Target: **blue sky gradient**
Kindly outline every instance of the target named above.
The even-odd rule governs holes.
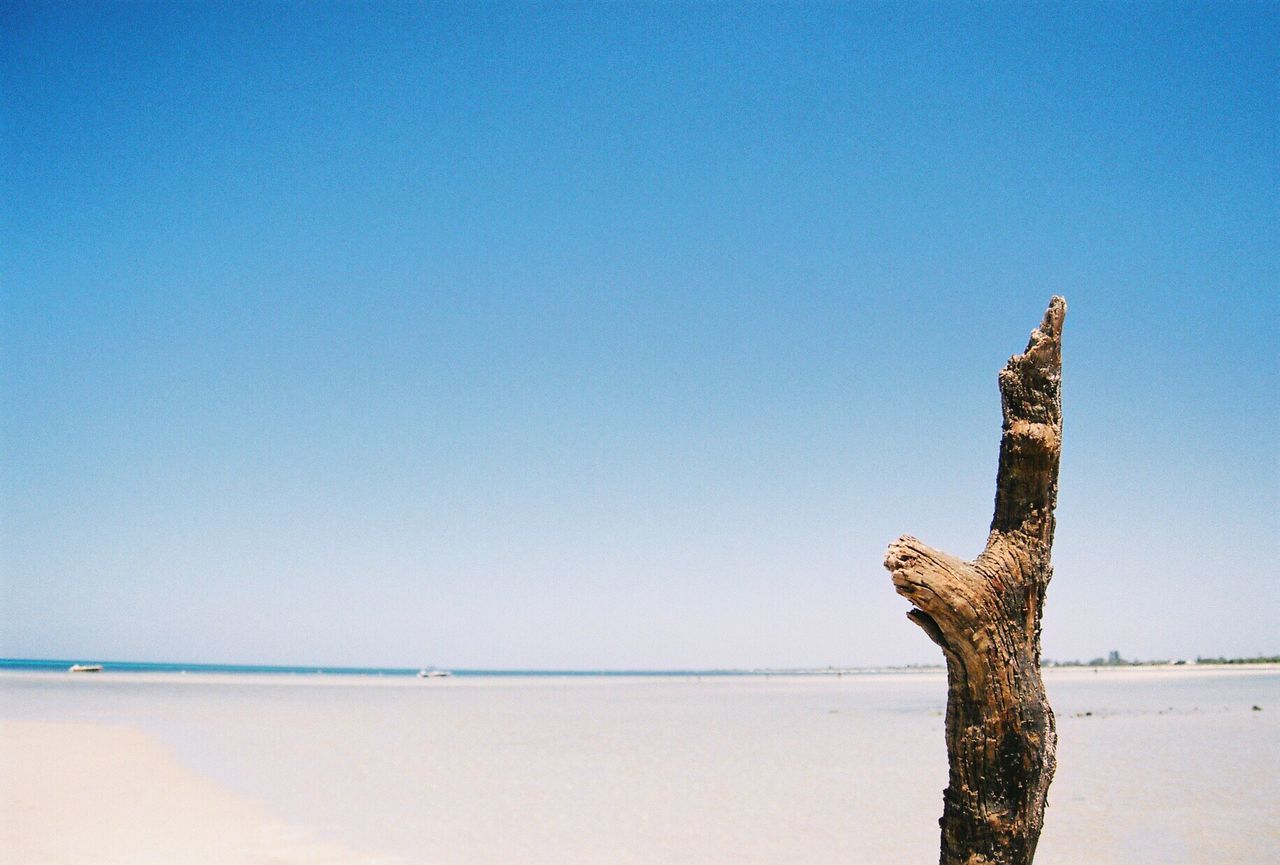
[[[0,655],[245,662],[537,667],[633,667],[864,664],[936,661],[880,564],[886,544],[905,531],[965,557],[980,551],[990,518],[1000,417],[995,371],[1023,345],[1052,293],[1067,296],[1064,453],[1058,539],[1043,642],[1051,658],[1275,653],[1280,609],[1280,387],[1280,12],[1274,4],[1006,5],[10,4],[0,13],[3,44],[2,599]]]

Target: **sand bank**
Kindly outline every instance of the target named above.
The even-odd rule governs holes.
[[[259,808],[179,765],[164,748],[139,731],[130,728],[74,723],[0,721],[0,863],[7,865],[197,865],[335,865],[353,863],[389,865],[398,860],[359,855],[301,829],[278,822]]]

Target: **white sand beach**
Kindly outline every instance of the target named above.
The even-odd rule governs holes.
[[[4,721],[0,725],[0,804],[0,862],[15,865],[170,865],[181,862],[190,865],[331,865],[393,863],[392,859],[363,856],[269,817],[266,811],[179,764],[168,751],[147,734],[132,728],[80,723]]]
[[[607,865],[863,863],[874,865],[937,861],[937,823],[947,773],[941,723],[946,687],[941,673],[682,679],[461,679],[427,682],[411,678],[121,674],[0,674],[0,861],[6,865],[62,865],[407,863],[411,865]],[[1037,863],[1044,865],[1167,863],[1242,865],[1280,859],[1280,670],[1274,668],[1050,670],[1047,683],[1059,717],[1059,762]]]

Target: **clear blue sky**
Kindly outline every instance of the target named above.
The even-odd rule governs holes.
[[[0,655],[299,663],[551,667],[637,667],[863,664],[939,661],[880,566],[886,544],[905,531],[966,558],[980,551],[991,515],[999,420],[996,370],[1023,345],[1052,293],[1067,296],[1064,452],[1055,576],[1044,622],[1048,657],[1280,653],[1280,352],[1280,7],[1272,3],[987,5],[43,4],[9,3],[3,9],[2,585]]]

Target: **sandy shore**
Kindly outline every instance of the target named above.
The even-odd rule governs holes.
[[[944,673],[923,671],[859,675],[679,678],[463,678],[429,682],[410,677],[306,676],[0,673],[0,865],[198,865],[374,863],[409,865],[828,865],[835,861],[857,865],[936,861],[941,793],[946,781]],[[1037,860],[1041,865],[1253,865],[1280,860],[1280,672],[1275,668],[1190,669],[1185,667],[1050,670],[1045,674],[1059,722],[1058,768]]]
[[[359,855],[272,819],[263,810],[179,765],[166,750],[141,732],[130,728],[74,723],[0,721],[0,861],[6,865],[168,865],[334,865],[354,863],[389,865],[398,860]]]

